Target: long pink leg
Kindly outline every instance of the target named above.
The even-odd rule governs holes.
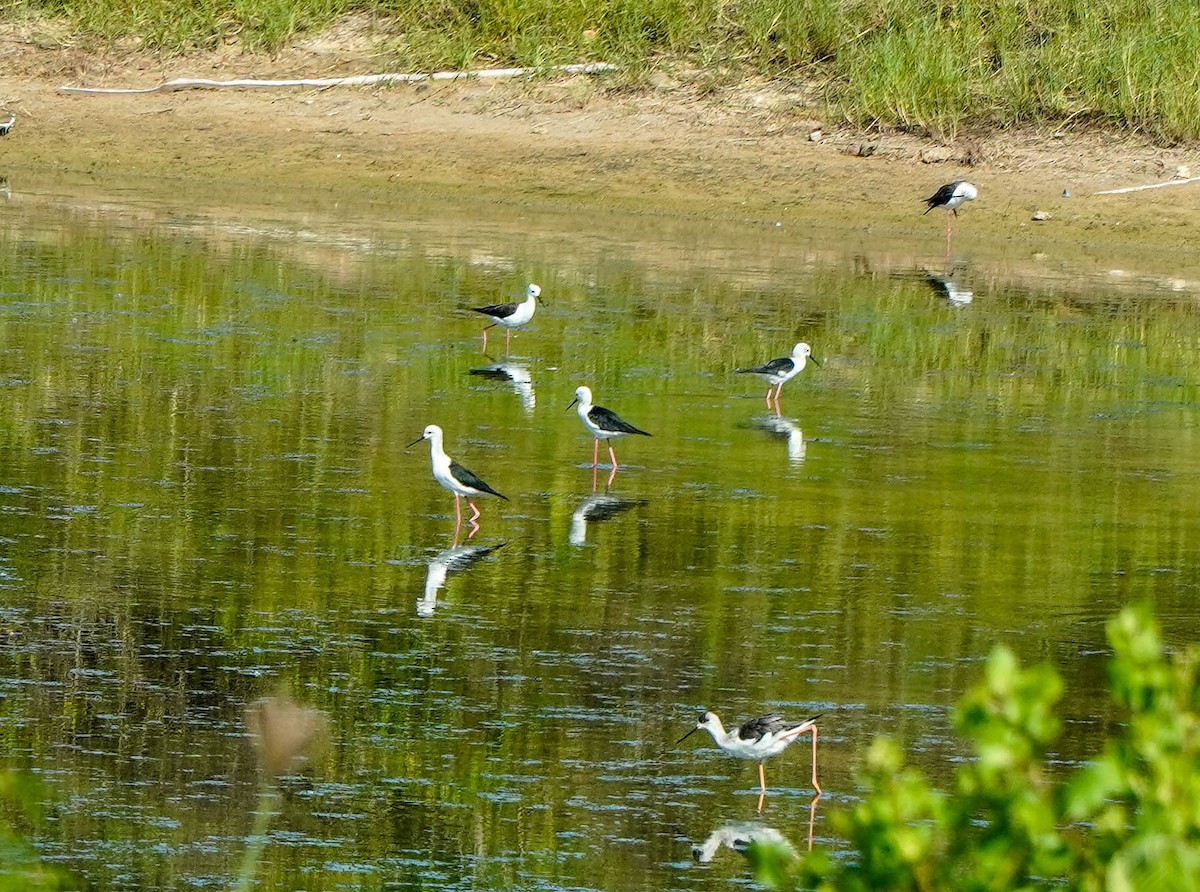
[[[773,384],[772,386],[769,386],[768,391],[766,398],[766,403],[769,408],[772,404],[772,395],[774,388]]]
[[[617,470],[618,466],[615,456],[615,453],[611,441],[608,446],[612,465],[612,469],[614,472]]]
[[[764,805],[766,792],[764,763],[760,762],[759,766],[760,780],[760,795],[757,808],[758,813],[761,813]]]
[[[461,497],[457,494],[455,494],[456,516],[456,523],[454,535],[454,542],[457,543],[462,521],[461,512]]]
[[[507,358],[511,345],[511,341],[512,329],[506,329],[506,356]]]
[[[822,796],[822,790],[818,782],[817,769],[817,727],[814,723],[811,728],[812,734],[812,775],[811,780],[818,797]]]
[[[946,234],[946,259],[949,260],[951,253],[952,227],[952,218],[950,213],[947,213],[946,219],[947,223]]]
[[[593,484],[592,491],[596,493],[598,484],[597,481],[597,466],[595,463],[593,466],[593,478],[592,480]]]
[[[493,325],[485,326],[482,331],[483,339],[483,343],[482,352],[486,353],[488,337],[488,330],[496,324],[496,323],[491,324]]]
[[[478,531],[480,527],[477,521],[480,516],[479,510],[475,504],[468,499],[468,503],[471,508],[473,513],[469,521],[471,525],[471,530],[468,536],[468,540],[474,536]]]
[[[598,452],[599,440],[597,437],[594,441],[594,445],[593,468],[595,468],[598,466]]]
[[[609,476],[606,482],[606,492],[610,489],[614,479],[617,473],[617,468],[614,466],[611,471]]]

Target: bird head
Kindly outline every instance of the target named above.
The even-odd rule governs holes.
[[[441,435],[442,431],[440,427],[434,424],[429,424],[424,430],[420,436],[406,446],[405,449],[410,448],[423,440],[427,440]]]
[[[818,366],[822,364],[812,355],[810,345],[803,342],[798,342],[793,349],[793,359],[809,359]]]
[[[571,404],[567,407],[568,411],[577,404],[581,403],[586,406],[592,404],[592,395],[590,389],[586,386],[579,386],[575,392],[575,398]]]
[[[720,721],[715,713],[706,710],[700,714],[696,725],[677,741],[676,746],[685,740],[693,733],[698,730],[704,729],[714,733],[716,728],[720,727]]]

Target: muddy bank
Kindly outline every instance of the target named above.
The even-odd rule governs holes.
[[[1082,254],[1107,264],[1197,278],[1194,244],[1200,221],[1200,183],[1112,196],[1095,196],[1098,190],[1169,180],[1185,167],[1200,172],[1194,149],[1162,149],[1128,138],[1096,134],[992,134],[941,147],[906,135],[863,134],[823,119],[798,86],[753,83],[701,96],[685,82],[668,78],[641,92],[618,89],[604,76],[316,90],[194,91],[131,96],[84,96],[59,93],[59,85],[147,86],[172,77],[285,77],[364,73],[369,63],[337,48],[301,49],[270,59],[229,51],[183,60],[75,57],[10,34],[0,42],[0,104],[17,115],[17,125],[0,142],[0,170],[14,185],[57,183],[67,188],[123,192],[138,183],[169,190],[199,205],[217,193],[249,202],[268,201],[283,192],[303,193],[316,206],[343,201],[401,203],[415,191],[490,197],[547,208],[584,207],[652,215],[743,220],[838,229],[861,239],[898,240],[940,232],[940,216],[921,217],[922,199],[942,182],[968,177],[980,187],[980,199],[964,211],[956,238],[976,252],[1021,256]]]

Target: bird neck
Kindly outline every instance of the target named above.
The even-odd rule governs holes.
[[[443,439],[439,434],[430,438],[431,458],[434,466],[443,466],[448,467],[450,462],[448,455],[444,452]]]
[[[714,718],[713,722],[705,726],[705,729],[712,735],[713,739],[719,743],[728,735],[723,726],[723,724],[719,718]]]

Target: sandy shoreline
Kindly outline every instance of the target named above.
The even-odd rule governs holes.
[[[1195,237],[1200,221],[1200,183],[1114,196],[1096,196],[1100,190],[1164,181],[1200,167],[1195,149],[1166,149],[1104,134],[994,134],[941,147],[910,136],[851,132],[817,116],[797,88],[753,83],[704,97],[673,79],[640,93],[617,90],[601,75],[362,88],[196,91],[127,96],[64,95],[59,85],[148,86],[172,77],[286,77],[367,73],[362,60],[332,64],[302,51],[270,60],[230,51],[182,60],[71,58],[9,35],[0,39],[0,106],[17,114],[17,125],[0,142],[0,172],[13,181],[59,182],[102,191],[142,180],[198,197],[213,191],[265,200],[281,191],[303,190],[317,200],[398,201],[410,190],[437,190],[451,195],[494,196],[545,207],[578,206],[669,216],[776,221],[789,226],[819,225],[887,239],[942,226],[939,215],[921,216],[923,198],[942,182],[967,177],[980,186],[980,197],[960,219],[960,234],[1011,255],[1085,251],[1113,262],[1196,277]]]

